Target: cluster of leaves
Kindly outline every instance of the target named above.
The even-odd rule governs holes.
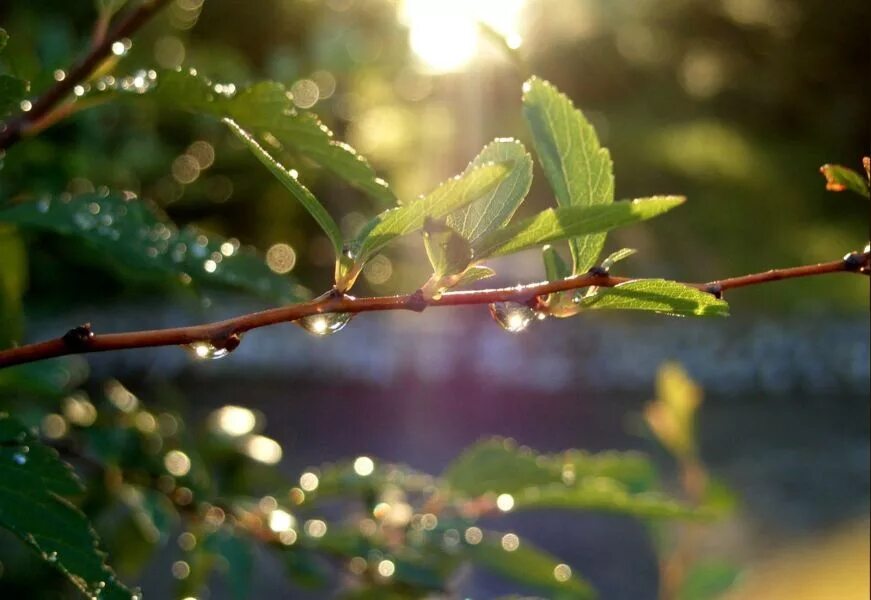
[[[331,242],[336,257],[335,286],[340,291],[350,291],[365,264],[398,238],[420,231],[434,272],[422,288],[427,298],[495,274],[482,261],[567,239],[571,256],[571,268],[565,268],[551,245],[544,252],[548,278],[557,279],[586,272],[597,263],[607,231],[655,217],[683,203],[682,197],[662,196],[614,203],[612,165],[607,149],[601,148],[592,126],[561,92],[535,76],[524,84],[523,111],[532,134],[536,152],[559,205],[522,220],[511,219],[531,188],[532,160],[519,140],[497,139],[486,146],[465,171],[417,199],[398,204],[389,187],[351,147],[332,139],[332,134],[312,113],[295,108],[290,92],[277,82],[262,82],[238,91],[234,84],[214,84],[193,71],[146,71],[124,77],[109,76],[91,83],[77,102],[98,103],[113,100],[152,100],[167,108],[187,110],[221,119],[303,206]],[[22,203],[0,212],[0,220],[21,226],[76,236],[110,256],[124,256],[123,265],[147,265],[143,272],[176,276],[185,281],[202,278],[247,289],[286,302],[305,294],[300,287],[279,283],[264,269],[253,268],[253,261],[225,260],[218,248],[197,248],[198,232],[176,232],[163,216],[137,199],[104,190],[100,198],[66,196]],[[549,315],[569,316],[587,308],[642,309],[674,314],[724,315],[728,305],[692,288],[660,280],[643,280],[608,289],[591,290],[587,295],[561,294],[549,299]],[[312,160],[389,208],[372,218],[353,239],[344,239],[336,221],[300,180],[288,161]]]
[[[416,596],[448,588],[462,563],[476,563],[556,597],[589,597],[592,587],[555,558],[512,535],[483,530],[477,525],[480,518],[505,511],[543,508],[604,511],[644,518],[692,518],[712,515],[710,508],[682,505],[662,495],[650,463],[636,454],[570,452],[544,456],[502,440],[488,440],[468,450],[438,478],[402,466],[373,463],[370,470],[354,462],[326,466],[306,474],[299,483],[286,480],[274,466],[257,463],[252,447],[270,443],[253,429],[238,434],[232,430],[187,431],[179,414],[152,413],[115,381],[95,403],[64,385],[51,386],[57,375],[18,369],[3,373],[11,404],[41,394],[57,404],[38,418],[55,444],[98,473],[83,500],[113,555],[119,536],[138,535],[141,551],[117,553],[122,574],[131,573],[181,529],[184,566],[179,568],[181,595],[196,594],[216,567],[229,564],[231,587],[239,598],[250,588],[252,543],[261,543],[287,561],[292,578],[327,585],[335,565],[358,576],[347,596]],[[683,197],[661,196],[614,203],[612,161],[583,114],[552,85],[534,77],[524,84],[522,104],[538,160],[553,190],[557,205],[520,221],[512,218],[532,185],[532,158],[519,141],[499,138],[487,145],[462,173],[417,199],[401,202],[356,151],[334,139],[313,113],[298,110],[283,85],[267,81],[239,90],[232,84],[215,84],[191,71],[145,71],[124,77],[109,76],[90,82],[74,102],[148,101],[221,119],[305,208],[331,241],[336,257],[335,286],[344,293],[352,288],[365,264],[399,238],[420,231],[434,273],[421,288],[428,299],[494,274],[484,260],[543,246],[545,270],[550,281],[581,274],[596,266],[608,231],[657,216],[683,203]],[[143,280],[230,286],[282,303],[307,297],[307,290],[268,269],[252,250],[241,249],[236,241],[177,227],[153,205],[128,192],[102,189],[90,194],[47,196],[18,201],[0,208],[0,222],[75,238],[112,267]],[[4,489],[0,493],[0,524],[17,534],[84,592],[103,597],[133,597],[105,566],[92,529],[72,502],[83,495],[76,476],[19,419],[2,416]],[[679,315],[724,315],[726,303],[696,289],[661,280],[638,280],[613,288],[551,295],[543,312],[562,317],[594,308],[649,310]],[[351,239],[344,238],[336,222],[289,165],[312,161],[364,192],[384,208]],[[5,74],[0,82],[0,107],[7,115],[23,102],[28,84]],[[597,265],[604,271],[633,252],[624,248]],[[568,266],[552,244],[566,242],[571,260]],[[341,502],[343,518],[327,519],[334,502]],[[34,502],[22,503],[22,491]]]
[[[296,586],[335,589],[336,580],[348,581],[338,592],[346,598],[420,597],[452,589],[464,565],[473,564],[552,598],[588,598],[596,595],[590,584],[563,561],[514,534],[490,529],[501,513],[530,510],[597,511],[655,521],[674,519],[704,520],[720,515],[721,507],[707,501],[687,505],[665,495],[656,470],[646,457],[636,452],[589,453],[577,450],[545,455],[502,438],[485,439],[464,452],[438,476],[364,457],[309,469],[298,478],[287,477],[277,466],[281,447],[261,434],[264,417],[238,405],[216,409],[199,427],[190,426],[179,411],[149,406],[116,380],[84,392],[72,361],[55,361],[4,372],[0,382],[0,398],[18,411],[25,423],[4,413],[0,418],[0,525],[16,534],[85,593],[103,598],[135,598],[105,565],[96,534],[76,504],[87,510],[121,577],[134,577],[158,553],[174,554],[178,597],[199,596],[217,572],[222,573],[234,598],[248,597],[256,571],[253,556],[257,545],[286,565],[287,575]],[[89,476],[87,492],[57,449]],[[24,394],[22,381],[42,382]]]

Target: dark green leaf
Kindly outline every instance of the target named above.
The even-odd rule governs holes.
[[[69,356],[14,366],[0,369],[0,393],[6,392],[49,397],[59,397],[66,394],[80,385],[87,379],[89,371],[87,362],[83,358],[75,356]]]
[[[112,86],[100,81],[85,99],[111,99],[119,94],[132,98],[153,98],[167,107],[187,110],[220,118],[229,117],[243,129],[258,138],[268,140],[279,147],[289,149],[307,157],[385,205],[396,205],[396,199],[386,183],[376,175],[369,163],[347,144],[333,140],[333,133],[312,113],[300,111],[295,107],[290,92],[277,82],[264,81],[237,92],[233,84],[214,84],[194,72],[160,71],[153,79],[141,74],[120,78]]]
[[[79,239],[97,251],[99,257],[129,277],[150,281],[181,281],[232,287],[278,302],[290,302],[305,297],[306,291],[288,278],[272,272],[252,250],[238,248],[238,243],[213,235],[206,235],[192,228],[179,230],[155,207],[148,202],[117,193],[102,195],[93,193],[21,203],[0,211],[0,221],[10,222],[23,227],[61,234]]]
[[[486,536],[482,543],[466,546],[466,554],[474,563],[511,580],[547,592],[549,597],[555,599],[580,599],[595,598],[596,594],[590,584],[575,574],[555,557],[534,546],[526,540],[520,540],[519,545],[512,551],[506,550],[498,537]]]
[[[5,47],[8,42],[9,36],[6,30],[2,28],[0,28],[0,51],[4,50]]]
[[[81,493],[82,487],[70,468],[59,459],[56,452],[41,443],[21,424],[7,415],[0,413],[0,524],[21,538],[45,560],[67,576],[72,583],[86,595],[112,599],[119,598],[132,599],[132,594],[117,579],[105,562],[105,555],[97,549],[98,539],[83,513],[62,497]]]
[[[473,247],[476,260],[494,256],[509,254],[547,243],[598,232],[603,232],[655,217],[676,207],[683,203],[685,198],[677,196],[659,196],[588,207],[575,206],[547,209],[532,217],[495,231],[481,238]]]
[[[510,139],[497,139],[487,145],[469,165],[465,172],[486,164],[503,162],[511,165],[511,169],[505,179],[489,192],[477,200],[448,216],[446,223],[468,241],[473,242],[483,235],[507,224],[528,193],[532,180],[532,159],[520,142]]]
[[[610,204],[614,199],[614,182],[611,159],[607,149],[601,147],[594,129],[581,112],[575,108],[570,100],[550,83],[534,77],[523,83],[523,114],[532,133],[536,153],[554,192],[560,207],[587,207]],[[604,244],[605,233],[575,237],[569,240],[574,266],[573,273],[583,273],[595,264]]]
[[[286,168],[271,156],[253,137],[230,118],[225,118],[224,121],[236,135],[292,194],[304,207],[315,220],[333,244],[334,250],[337,257],[341,255],[343,243],[341,231],[336,223],[319,201],[308,189],[299,182],[297,173]]]
[[[657,279],[640,279],[620,284],[612,288],[600,288],[593,294],[585,297],[580,304],[584,308],[652,311],[675,316],[728,316],[728,303],[710,294],[677,282]]]
[[[10,75],[0,74],[0,118],[8,116],[10,113],[18,111],[21,102],[29,90],[29,86],[28,82]]]
[[[838,192],[848,190],[867,198],[871,198],[868,181],[856,171],[840,165],[825,164],[819,169],[826,180],[826,190]]]

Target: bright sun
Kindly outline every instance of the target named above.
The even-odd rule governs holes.
[[[409,27],[409,41],[412,50],[429,71],[440,73],[458,71],[465,67],[477,55],[479,34],[478,23],[484,23],[503,36],[510,47],[518,47],[522,41],[518,30],[522,10],[526,0],[404,0],[400,14],[401,19]]]

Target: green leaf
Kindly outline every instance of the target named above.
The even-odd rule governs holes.
[[[527,488],[513,495],[513,510],[530,509],[558,509],[599,512],[626,515],[642,518],[663,519],[711,518],[716,515],[705,509],[686,506],[658,492],[649,492],[631,493],[625,486],[613,479],[605,477],[592,477],[584,480],[577,485],[552,484],[545,486]]]
[[[658,279],[639,279],[620,284],[611,288],[600,288],[593,294],[585,296],[580,305],[585,308],[652,311],[675,316],[728,316],[729,312],[728,305],[724,300],[718,299],[711,294],[677,282]]]
[[[614,264],[627,258],[637,253],[637,250],[629,248],[623,248],[612,253],[601,262],[601,267],[607,271],[609,271]]]
[[[58,398],[67,394],[78,387],[87,380],[89,371],[87,362],[83,358],[76,356],[68,356],[9,367],[0,369],[0,393],[21,394],[51,398]]]
[[[412,202],[384,212],[367,224],[355,242],[354,259],[358,273],[363,264],[395,239],[421,229],[426,218],[441,219],[458,209],[484,196],[502,181],[510,172],[509,167],[501,163],[480,166],[448,180],[426,195]],[[348,279],[353,283],[356,274]]]
[[[343,243],[341,231],[336,223],[323,206],[309,190],[299,182],[296,171],[288,170],[267,152],[253,137],[230,118],[225,118],[224,121],[236,135],[291,193],[304,207],[315,220],[332,243],[337,257],[341,255]]]
[[[466,172],[485,164],[503,162],[511,164],[511,169],[505,179],[489,192],[477,200],[448,216],[446,223],[468,241],[473,242],[483,235],[507,224],[528,193],[532,180],[532,159],[522,144],[514,139],[496,139],[485,147],[467,168]]]
[[[19,422],[0,412],[0,525],[17,535],[47,562],[56,568],[86,595],[110,599],[121,598],[132,599],[132,594],[117,579],[105,562],[105,555],[97,549],[98,539],[83,513],[62,497],[82,493],[82,487],[70,468],[59,459],[56,452],[41,443]]]
[[[0,27],[0,51],[4,50],[6,45],[8,42],[9,36],[6,30]]]
[[[488,536],[478,544],[466,546],[466,554],[474,563],[511,580],[548,592],[550,597],[556,599],[582,599],[595,598],[596,594],[590,584],[562,565],[560,560],[522,538],[515,550],[509,551],[504,548],[499,538]]]
[[[465,450],[444,472],[442,479],[450,494],[466,497],[474,497],[486,494],[516,493],[525,489],[553,484],[568,485],[581,484],[586,478],[613,480],[632,492],[648,491],[655,484],[656,474],[650,462],[644,456],[634,452],[607,452],[592,454],[578,450],[568,450],[559,454],[550,455],[537,453],[530,449],[517,447],[512,441],[500,438],[492,438],[480,442]]]
[[[214,84],[194,71],[181,71],[163,70],[153,80],[141,75],[117,78],[113,86],[100,81],[94,87],[94,91],[84,96],[82,100],[110,100],[121,95],[130,99],[151,98],[170,108],[186,110],[219,118],[229,117],[250,134],[259,139],[268,140],[281,148],[291,150],[310,159],[386,206],[396,205],[396,199],[386,182],[378,177],[367,161],[348,145],[334,140],[332,132],[312,113],[298,110],[293,102],[291,93],[280,83],[270,81],[260,82],[237,92],[234,84]]]
[[[593,127],[567,97],[548,82],[532,77],[523,84],[523,114],[532,133],[535,150],[556,197],[559,207],[588,207],[611,204],[614,199],[614,182],[611,159],[607,149],[601,147]],[[585,272],[595,264],[604,244],[605,233],[580,237],[574,236],[569,241],[574,266],[573,273],[577,274]]]
[[[820,170],[826,180],[826,190],[838,192],[848,190],[867,198],[871,198],[871,191],[869,191],[869,184],[865,177],[851,169],[840,165],[826,164],[821,167]]]
[[[630,452],[609,452],[594,454],[573,450],[553,455],[539,454],[527,448],[519,448],[510,441],[497,438],[479,443],[465,451],[442,475],[445,497],[457,499],[495,499],[497,495],[510,494],[513,499],[513,510],[548,508],[605,512],[647,518],[707,518],[715,515],[713,510],[687,507],[655,491],[656,473],[648,460],[639,454]]]
[[[677,196],[656,196],[648,198],[590,207],[575,206],[545,210],[532,217],[513,224],[482,237],[473,247],[475,259],[479,260],[484,258],[509,254],[546,243],[598,232],[604,232],[658,216],[682,204],[685,198]]]
[[[424,222],[423,229],[424,246],[435,276],[440,278],[446,275],[453,275],[464,271],[471,261],[471,248],[468,241],[454,230],[442,222],[427,217]]]
[[[737,580],[741,570],[735,566],[727,563],[707,561],[697,563],[691,566],[684,578],[676,595],[677,600],[714,600],[722,596]]]
[[[306,296],[307,291],[287,277],[276,274],[250,249],[239,248],[237,242],[213,235],[207,235],[193,228],[177,229],[154,205],[126,194],[112,193],[106,195],[90,193],[71,197],[48,198],[17,204],[0,212],[0,222],[10,222],[25,228],[51,232],[79,239],[95,252],[95,256],[131,279],[164,282],[181,281],[230,287],[254,294],[272,301],[291,302]]]

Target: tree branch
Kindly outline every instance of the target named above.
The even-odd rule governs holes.
[[[52,112],[58,104],[72,92],[75,87],[88,79],[106,58],[112,54],[112,43],[131,36],[167,4],[170,0],[144,0],[139,6],[127,13],[109,33],[101,38],[81,61],[70,69],[63,80],[59,81],[33,102],[31,110],[20,114],[0,126],[0,151],[8,149],[22,138],[34,124],[38,123]]]
[[[375,311],[404,310],[421,311],[429,307],[476,305],[510,301],[531,304],[544,295],[594,286],[611,287],[634,279],[625,277],[616,277],[596,271],[556,281],[482,290],[447,292],[437,299],[426,300],[420,292],[405,295],[359,298],[333,293],[311,301],[252,313],[213,323],[184,327],[97,335],[92,332],[89,324],[74,328],[59,338],[0,351],[0,368],[66,355],[149,347],[185,345],[200,342],[209,342],[220,348],[238,344],[238,335],[253,329],[280,323],[291,322],[310,315],[329,313],[358,313]],[[686,284],[719,297],[725,291],[779,280],[815,276],[840,272],[868,274],[871,270],[871,253],[867,251],[850,253],[843,259],[825,263],[773,270],[699,284]]]

